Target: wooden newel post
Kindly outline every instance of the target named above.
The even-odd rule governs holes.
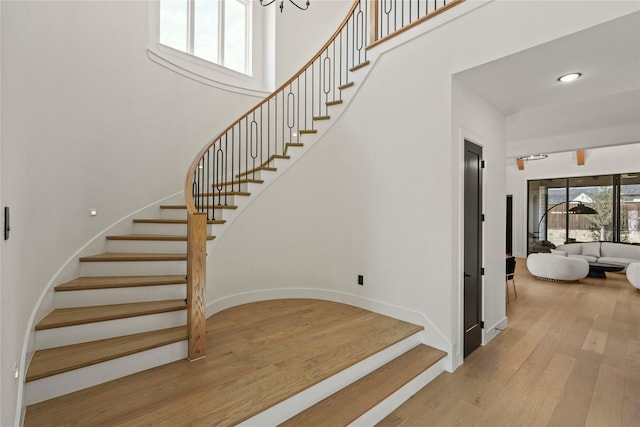
[[[207,215],[202,213],[188,214],[187,284],[187,317],[188,339],[188,359],[195,360],[206,356],[206,298],[205,294],[206,286],[206,239]]]

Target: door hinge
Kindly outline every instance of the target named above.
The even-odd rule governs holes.
[[[481,214],[481,222],[484,222],[485,220],[485,215],[483,214]]]
[[[481,268],[481,275],[484,276],[485,274],[485,268],[483,268],[485,267]]]
[[[485,167],[485,162],[483,159],[481,162],[481,168],[484,169]]]
[[[481,329],[484,329],[485,328],[484,321],[481,321],[480,324]]]

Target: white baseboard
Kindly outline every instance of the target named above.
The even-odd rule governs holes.
[[[482,345],[486,345],[501,332],[506,329],[508,325],[508,320],[506,316],[493,325],[483,330]]]

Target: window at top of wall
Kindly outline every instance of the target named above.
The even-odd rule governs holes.
[[[185,53],[225,67],[244,74],[249,74],[250,42],[251,3],[247,0],[160,0],[160,9],[159,42],[164,45]]]

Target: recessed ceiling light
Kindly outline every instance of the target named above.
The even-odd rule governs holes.
[[[582,73],[571,73],[562,76],[557,79],[559,81],[565,83],[571,82],[581,77]]]

